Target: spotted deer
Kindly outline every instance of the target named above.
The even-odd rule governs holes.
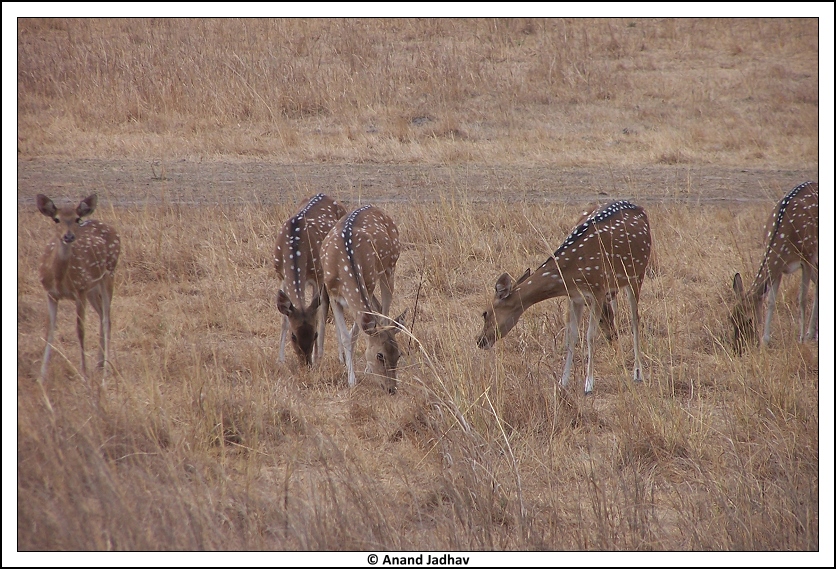
[[[590,307],[587,341],[588,357],[584,390],[586,394],[592,393],[594,381],[593,368],[594,338],[601,320],[606,326],[613,326],[612,315],[615,293],[621,289],[625,290],[630,306],[635,361],[633,375],[635,381],[641,381],[644,376],[639,345],[639,321],[638,304],[640,292],[651,251],[651,237],[648,219],[644,209],[627,201],[616,201],[596,208],[583,217],[563,243],[533,274],[528,270],[515,282],[507,272],[501,275],[495,285],[495,294],[490,304],[482,314],[484,325],[476,344],[486,350],[511,330],[526,309],[537,303],[555,297],[568,296],[570,300],[566,359],[561,383],[564,388],[568,387],[578,335],[578,326],[585,303]]]
[[[84,322],[87,300],[100,317],[100,338],[98,366],[103,368],[102,385],[104,385],[107,369],[111,328],[110,311],[114,287],[114,275],[120,252],[120,239],[116,231],[108,225],[96,220],[82,220],[94,212],[97,202],[97,195],[91,195],[80,202],[77,207],[65,206],[58,208],[46,195],[38,194],[36,200],[38,209],[44,215],[52,219],[55,224],[55,234],[47,246],[40,263],[39,274],[41,282],[47,293],[49,318],[45,350],[40,375],[41,381],[45,380],[52,348],[59,300],[64,299],[74,300],[76,305],[77,333],[80,345],[82,374],[87,378],[87,370],[84,343],[85,334]]]
[[[341,357],[347,366],[349,386],[353,387],[356,383],[353,361],[353,355],[360,328],[364,333],[366,344],[366,373],[382,378],[390,394],[397,390],[397,366],[401,353],[395,336],[403,324],[406,311],[393,321],[388,316],[394,290],[394,273],[400,250],[398,230],[392,219],[379,208],[368,205],[353,211],[341,219],[326,236],[322,246],[323,271],[338,333]],[[346,310],[355,321],[350,332],[344,319]],[[378,284],[380,285],[380,301],[373,295]]]
[[[324,194],[319,193],[304,202],[299,210],[283,224],[275,243],[274,266],[280,281],[276,302],[279,312],[284,316],[280,340],[279,360],[285,362],[285,343],[288,330],[291,334],[291,343],[300,363],[309,366],[322,357],[324,350],[325,325],[328,303],[320,257],[321,244],[328,232],[346,212],[345,206]],[[311,304],[306,306],[305,296],[309,286],[312,290]]]
[[[818,182],[806,182],[791,190],[776,206],[772,214],[771,223],[766,229],[767,246],[758,272],[748,291],[744,292],[741,276],[737,272],[733,279],[733,291],[735,299],[731,317],[733,327],[735,351],[741,353],[745,345],[757,342],[757,332],[763,317],[763,298],[767,297],[766,317],[763,321],[763,331],[760,341],[767,346],[771,338],[771,326],[776,304],[776,298],[783,275],[792,273],[801,268],[802,274],[799,292],[800,318],[799,343],[817,338],[818,319]],[[808,324],[806,311],[809,285],[811,280],[816,284],[816,291],[811,316]]]

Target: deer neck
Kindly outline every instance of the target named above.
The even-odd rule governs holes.
[[[355,236],[355,224],[357,216],[370,207],[366,206],[352,213],[346,221],[342,234],[343,244],[343,248],[354,279],[357,286],[355,287],[358,298],[359,304],[364,311],[369,312],[374,308],[371,301],[369,292],[361,271],[356,259],[356,248],[360,245]]]
[[[568,290],[553,258],[550,258],[526,279],[521,282],[517,288],[517,292],[523,311],[540,302],[548,299],[563,296],[568,296]]]
[[[72,248],[71,244],[67,244],[59,237],[53,242],[53,246],[42,261],[41,268],[41,279],[46,288],[52,291],[59,292],[64,288],[61,284],[65,282],[71,264],[72,254]]]
[[[305,290],[309,281],[316,281],[316,275],[311,273],[311,256],[308,244],[310,238],[307,234],[307,229],[304,217],[300,214],[291,219],[287,227],[287,234],[286,239],[288,246],[287,257],[287,276],[290,281],[287,292],[294,305],[304,309]]]
[[[769,255],[770,251],[767,251],[759,270],[746,295],[747,299],[753,302],[757,301],[763,297],[766,293],[768,284],[771,283],[773,279],[769,269]]]

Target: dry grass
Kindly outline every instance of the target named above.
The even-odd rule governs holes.
[[[30,200],[42,188],[28,179],[18,181],[17,244],[17,548],[24,551],[105,550],[521,550],[816,551],[830,546],[819,541],[819,346],[796,344],[798,275],[784,279],[773,329],[774,345],[734,358],[726,341],[732,274],[751,279],[762,252],[759,231],[779,195],[766,183],[764,201],[700,206],[675,199],[692,195],[689,176],[659,182],[670,201],[641,201],[647,189],[614,175],[609,194],[630,195],[648,209],[656,252],[640,303],[646,383],[631,383],[632,347],[624,302],[617,317],[621,337],[612,345],[598,339],[595,396],[583,397],[580,356],[568,394],[554,387],[563,363],[565,298],[530,308],[510,335],[489,352],[475,348],[481,312],[498,274],[537,266],[566,236],[581,209],[549,194],[527,196],[523,168],[519,180],[492,189],[440,186],[437,175],[411,170],[426,194],[381,204],[398,223],[405,248],[397,268],[393,313],[410,308],[411,350],[401,363],[402,390],[390,397],[369,377],[351,391],[337,358],[334,325],[328,324],[325,360],[310,372],[277,362],[280,322],[270,253],[277,229],[312,187],[305,179],[261,202],[247,195],[228,202],[195,192],[197,206],[149,195],[176,196],[186,182],[154,170],[154,187],[120,171],[119,199],[110,199],[93,172],[87,182],[103,195],[96,217],[119,228],[123,245],[113,305],[113,370],[103,391],[80,378],[72,306],[62,301],[49,380],[36,382],[44,346],[46,304],[36,268],[49,228]],[[18,158],[75,174],[91,167],[85,159],[173,163],[180,160],[311,165],[357,163],[590,167],[700,165],[816,170],[818,166],[818,22],[813,20],[42,20],[18,21]],[[345,188],[321,188],[347,203],[376,195],[351,178]],[[95,346],[98,329],[88,310],[88,346]]]
[[[18,146],[21,156],[138,157],[149,159],[200,159],[231,155],[284,162],[506,163],[568,166],[635,163],[797,166],[816,159],[818,152],[818,21],[814,19],[706,19],[338,20],[107,20],[23,19],[18,21]]]
[[[626,314],[619,314],[620,341],[598,346],[596,396],[582,397],[580,357],[570,393],[556,393],[554,379],[562,363],[565,301],[552,300],[532,308],[509,337],[488,353],[475,348],[480,308],[500,267],[516,272],[539,262],[563,237],[576,214],[534,205],[491,208],[455,200],[429,206],[387,205],[409,246],[399,262],[395,311],[412,306],[421,282],[412,349],[401,370],[402,390],[394,398],[369,379],[351,392],[336,356],[334,328],[329,324],[325,362],[312,372],[276,362],[280,318],[272,302],[276,287],[268,257],[275,227],[291,212],[292,201],[266,214],[257,206],[187,209],[115,209],[102,216],[121,229],[124,246],[114,302],[114,370],[106,390],[100,392],[76,375],[78,355],[70,305],[59,307],[58,347],[67,359],[56,356],[45,390],[36,381],[43,345],[45,306],[35,267],[46,221],[32,208],[19,214],[18,340],[18,532],[20,549],[181,549],[448,550],[452,549],[663,550],[816,550],[819,546],[818,479],[818,357],[816,347],[795,344],[797,279],[789,279],[781,294],[774,347],[732,358],[725,343],[729,270],[705,271],[706,249],[721,267],[739,267],[749,274],[760,247],[741,225],[741,217],[766,218],[768,205],[734,211],[673,205],[649,207],[658,260],[642,298],[644,353],[650,378],[643,386],[629,382],[632,354]],[[701,229],[711,219],[734,239],[720,246]]]

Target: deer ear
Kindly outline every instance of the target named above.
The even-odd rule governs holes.
[[[371,335],[374,331],[377,326],[377,322],[373,314],[367,313],[363,313],[360,319],[360,325],[364,332]]]
[[[529,278],[531,273],[530,268],[528,268],[522,276],[516,281],[515,285],[519,285],[520,284],[524,281]]]
[[[319,307],[321,303],[321,297],[318,291],[315,291],[313,298],[310,305],[308,309],[310,311],[316,311]]]
[[[504,300],[510,296],[513,284],[512,277],[507,273],[503,273],[499,278],[496,283],[495,288],[496,293],[495,297],[499,300]]]
[[[294,307],[292,302],[285,292],[279,289],[277,296],[277,307],[279,312],[289,317],[293,315],[296,311],[295,307]]]
[[[743,298],[743,285],[741,276],[739,273],[735,273],[733,280],[733,290],[737,298]]]
[[[83,217],[92,214],[97,204],[97,196],[98,195],[94,194],[82,200],[78,207],[77,206],[76,212],[79,217]]]
[[[408,309],[405,309],[394,321],[397,326],[393,326],[393,335],[401,330],[401,326],[405,326],[405,318],[407,314]]]
[[[36,198],[37,207],[42,214],[53,219],[57,213],[57,209],[52,200],[46,196],[42,194],[38,194]]]

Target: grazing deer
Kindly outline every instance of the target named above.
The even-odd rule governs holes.
[[[584,391],[588,394],[593,390],[593,342],[600,320],[613,331],[612,312],[616,291],[625,289],[630,304],[635,362],[633,374],[635,381],[642,381],[643,373],[639,345],[639,321],[638,304],[640,292],[651,251],[651,237],[647,215],[642,208],[627,201],[618,201],[597,207],[582,219],[559,248],[532,274],[529,269],[515,282],[507,272],[501,275],[495,284],[495,295],[487,309],[483,312],[484,328],[477,338],[477,345],[486,350],[512,329],[524,311],[534,304],[550,298],[565,296],[570,297],[569,324],[567,338],[567,355],[561,383],[564,388],[568,386],[578,334],[578,326],[585,303],[590,307],[589,325],[587,331],[588,358]]]
[[[326,236],[322,246],[323,270],[338,333],[341,357],[347,366],[349,386],[353,387],[356,381],[353,365],[353,354],[360,328],[365,334],[367,347],[365,354],[367,363],[366,372],[382,378],[389,392],[394,394],[397,389],[396,369],[401,353],[395,336],[403,324],[406,311],[392,322],[388,315],[394,289],[394,271],[400,252],[398,229],[390,217],[376,207],[368,205],[355,210],[341,219]],[[349,334],[344,314],[348,309],[355,322]],[[379,280],[381,301],[373,295]]]
[[[62,299],[75,299],[77,318],[77,333],[80,345],[82,373],[87,378],[87,371],[84,344],[84,321],[87,299],[100,317],[100,341],[98,366],[103,367],[102,386],[105,379],[107,369],[111,323],[110,310],[114,284],[114,274],[120,252],[120,240],[116,231],[108,225],[96,220],[82,220],[94,211],[98,200],[95,194],[83,199],[76,208],[69,206],[57,208],[51,199],[39,193],[36,199],[39,212],[54,220],[56,230],[43,255],[39,270],[41,282],[48,295],[49,320],[45,351],[40,375],[41,380],[45,380],[52,348],[57,315],[58,301]]]
[[[280,286],[277,296],[277,308],[284,316],[280,341],[279,361],[285,361],[285,340],[289,329],[291,333],[291,344],[301,363],[309,366],[322,357],[324,349],[324,334],[328,303],[328,298],[324,283],[320,254],[321,243],[328,232],[347,211],[343,205],[324,194],[320,193],[306,201],[297,213],[285,222],[280,231],[275,246],[274,265],[280,280]],[[312,299],[309,306],[304,305],[307,286],[312,287]]]
[[[778,203],[773,212],[771,225],[766,230],[767,247],[758,272],[748,292],[744,293],[741,276],[737,272],[732,280],[735,299],[731,317],[733,326],[735,351],[741,353],[745,343],[755,343],[763,312],[763,298],[768,295],[766,315],[763,325],[762,343],[767,346],[771,337],[771,325],[776,303],[777,294],[783,275],[792,273],[801,267],[802,277],[799,291],[800,321],[799,343],[817,338],[818,321],[818,182],[805,182],[792,190]],[[805,333],[807,296],[811,279],[816,284],[816,292],[811,317]]]

